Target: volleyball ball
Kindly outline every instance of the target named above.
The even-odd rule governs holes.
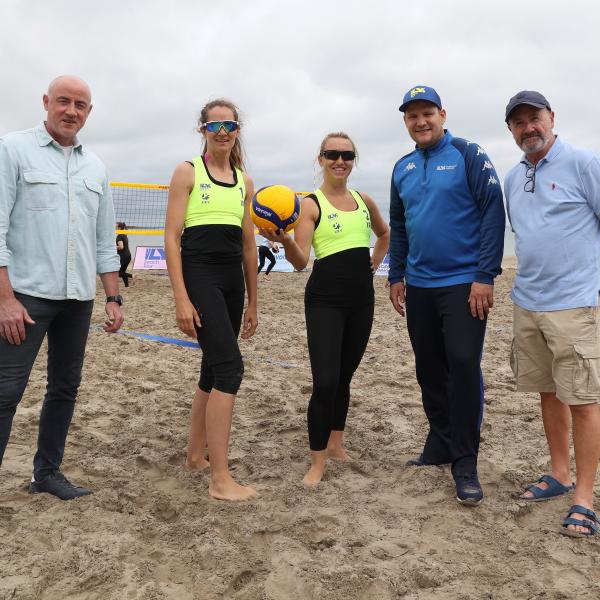
[[[251,209],[251,216],[254,223],[257,227],[264,229],[276,230],[280,229],[286,232],[291,231],[297,223],[300,213],[300,200],[293,190],[287,186],[279,185],[271,185],[259,189],[255,194],[252,200]]]

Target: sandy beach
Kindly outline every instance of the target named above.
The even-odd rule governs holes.
[[[303,290],[308,274],[275,274],[259,280],[259,330],[252,340],[241,343],[247,369],[235,409],[230,457],[236,478],[260,491],[260,499],[241,504],[229,504],[209,498],[207,474],[184,471],[189,412],[200,359],[199,350],[138,338],[124,333],[108,335],[96,329],[90,333],[82,385],[63,467],[68,477],[95,490],[94,495],[69,502],[27,493],[41,401],[45,385],[45,350],[41,352],[17,415],[0,477],[0,600],[189,600],[236,599],[242,600],[535,599],[600,599],[600,540],[575,540],[558,534],[570,498],[532,505],[516,500],[516,493],[549,469],[537,395],[516,393],[508,361],[513,313],[509,295],[515,262],[508,262],[496,286],[496,304],[489,320],[483,363],[486,399],[479,469],[486,496],[482,507],[470,510],[455,503],[453,483],[448,468],[406,468],[404,462],[419,452],[426,429],[405,322],[392,310],[382,278],[376,278],[376,314],[371,340],[354,382],[346,437],[352,463],[332,463],[317,490],[306,490],[300,483],[309,463],[305,415],[311,384],[303,314]],[[125,290],[126,330],[182,339],[176,326],[168,277],[157,274],[136,275],[135,285]],[[103,323],[103,297],[99,291],[93,324]]]

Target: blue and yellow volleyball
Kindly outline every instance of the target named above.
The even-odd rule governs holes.
[[[281,230],[288,232],[294,228],[300,215],[300,199],[292,189],[283,185],[272,185],[261,188],[257,191],[252,199],[251,212],[252,219],[254,223],[258,228],[274,230]]]

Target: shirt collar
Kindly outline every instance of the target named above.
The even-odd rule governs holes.
[[[58,142],[51,136],[47,129],[44,120],[35,128],[35,133],[40,146],[47,146],[53,143],[59,146]],[[83,151],[83,147],[81,143],[77,137],[74,138],[73,148],[78,150]]]
[[[560,152],[562,150],[563,146],[562,140],[560,139],[558,135],[555,135],[555,140],[547,154],[537,163],[536,167],[542,163],[547,161],[548,162],[552,161]],[[522,155],[521,163],[528,165],[532,164],[527,160],[526,154]]]
[[[423,153],[432,154],[445,147],[449,143],[453,136],[447,129],[444,129],[444,135],[434,144],[425,148],[421,148],[416,144],[416,150]]]

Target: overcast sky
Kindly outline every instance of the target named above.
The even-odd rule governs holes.
[[[175,164],[199,154],[201,140],[194,127],[202,104],[223,95],[241,107],[248,171],[258,186],[281,182],[300,190],[313,189],[316,173],[315,158],[321,138],[329,131],[344,130],[354,138],[360,154],[360,164],[351,177],[351,186],[371,194],[387,214],[389,179],[394,162],[413,147],[397,109],[406,90],[418,84],[435,86],[448,113],[447,126],[454,135],[476,141],[487,150],[501,177],[521,156],[504,124],[504,108],[510,96],[522,89],[537,89],[546,95],[556,113],[555,131],[573,143],[600,151],[600,132],[595,113],[600,95],[598,64],[600,60],[600,5],[595,1],[456,0],[417,2],[362,0],[288,2],[284,0],[219,1],[191,0],[107,0],[75,3],[62,0],[2,0],[0,7],[0,69],[4,86],[0,98],[0,133],[32,127],[44,118],[41,97],[53,76],[67,73],[82,76],[92,87],[94,108],[80,138],[104,160],[114,181],[168,183]]]

